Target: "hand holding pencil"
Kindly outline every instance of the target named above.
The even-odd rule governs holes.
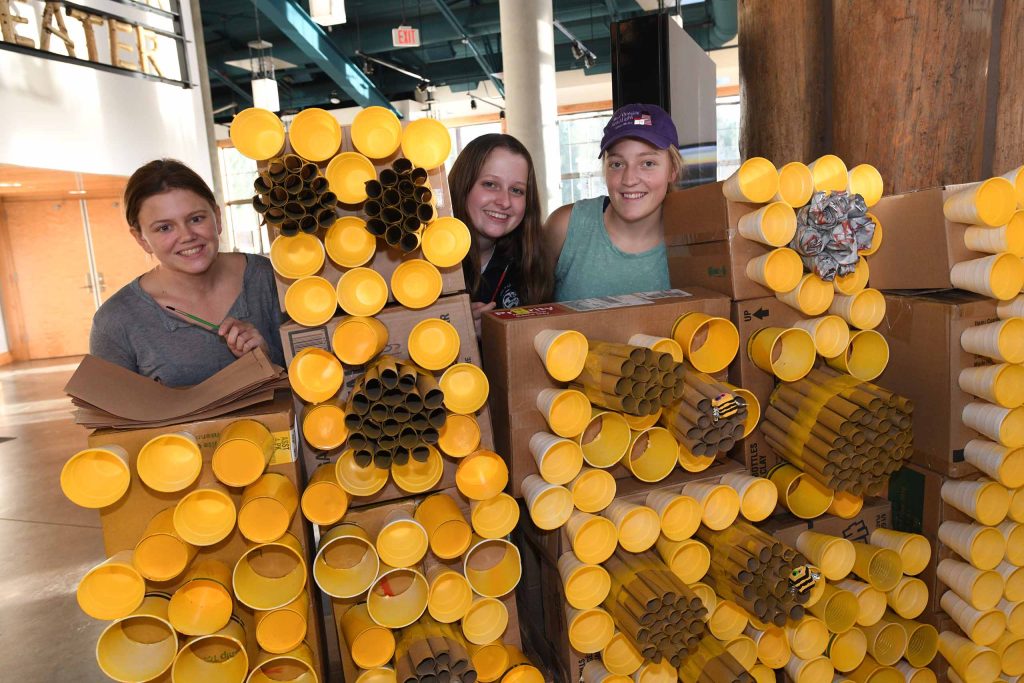
[[[258,347],[268,350],[268,345],[257,328],[251,324],[231,317],[226,317],[219,325],[171,306],[167,305],[166,308],[198,327],[219,335],[224,339],[233,355],[239,357]]]

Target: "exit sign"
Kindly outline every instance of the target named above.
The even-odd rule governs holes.
[[[393,47],[416,47],[420,46],[420,42],[419,29],[408,26],[400,26],[392,30]]]

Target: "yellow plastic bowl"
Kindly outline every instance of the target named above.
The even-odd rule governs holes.
[[[376,178],[376,171],[369,159],[361,154],[353,152],[344,152],[333,158],[328,165],[325,172],[330,188],[337,196],[340,202],[346,204],[359,204],[367,199],[365,183]]]
[[[410,332],[408,338],[407,347],[412,360],[426,370],[441,370],[447,367],[457,359],[460,348],[459,334],[451,324],[438,318],[429,318],[416,324]]]
[[[340,388],[344,380],[344,371],[340,360],[330,352],[314,347],[308,347],[297,353],[289,364],[288,373],[290,383],[293,390],[299,397],[308,402],[317,403],[325,401],[333,396]]]
[[[453,413],[471,415],[481,408],[486,403],[489,392],[489,381],[481,369],[469,363],[458,363],[448,368],[439,380],[439,384],[444,394],[444,406]]]
[[[302,111],[292,120],[289,133],[289,137],[293,149],[300,156],[310,161],[322,161],[328,159],[338,151],[342,141],[342,131],[339,123],[331,114],[321,108],[310,108]]]
[[[276,155],[283,147],[285,140],[285,126],[278,116],[269,110],[257,108],[250,108],[237,113],[230,126],[229,133],[232,142],[242,155],[257,161],[266,160]]]
[[[401,123],[396,115],[388,109],[380,106],[372,106],[364,109],[355,116],[350,131],[352,143],[358,151],[369,158],[380,159],[390,156],[398,149],[402,135]]]
[[[421,259],[414,259],[401,263],[395,270],[391,278],[391,290],[396,301],[409,308],[418,309],[431,305],[436,301],[442,291],[442,278],[436,267],[428,261]]]
[[[471,237],[468,227],[459,219],[452,217],[441,217],[429,224],[423,232],[421,242],[421,247],[424,257],[436,266],[441,267],[449,267],[461,263],[469,250]]]
[[[388,289],[387,284],[381,275],[375,271],[364,267],[360,267],[347,271],[340,279],[337,286],[337,301],[345,312],[351,315],[366,317],[376,315],[386,304],[388,296]]]
[[[290,285],[285,294],[285,309],[289,316],[296,322],[303,326],[314,327],[326,323],[334,314],[337,308],[338,301],[333,287],[329,281],[319,276],[307,276],[297,280]]]
[[[338,219],[327,231],[324,242],[328,257],[335,263],[344,268],[354,268],[364,265],[374,256],[376,249],[376,238],[366,230],[366,222],[361,218],[354,216],[346,216]]]
[[[439,167],[447,158],[451,150],[451,138],[447,127],[435,119],[423,118],[412,122],[406,127],[402,136],[401,145],[403,155],[411,161],[416,166],[429,170]]]
[[[301,233],[294,236],[277,236],[271,245],[270,254],[271,263],[275,271],[283,277],[289,279],[296,279],[313,275],[319,271],[324,262],[324,245],[313,234]]]

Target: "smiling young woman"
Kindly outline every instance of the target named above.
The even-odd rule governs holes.
[[[600,149],[608,195],[579,201],[559,208],[549,217],[544,229],[546,250],[555,271],[554,300],[559,301],[668,289],[669,283],[661,204],[682,170],[676,129],[668,113],[654,105],[634,104],[623,106],[614,113],[605,128]]]
[[[198,384],[253,348],[261,347],[275,363],[284,364],[278,330],[281,318],[272,268],[265,256],[219,252],[221,214],[210,187],[191,169],[176,160],[162,159],[143,165],[129,178],[124,197],[126,219],[136,243],[159,261],[157,266],[119,290],[95,312],[90,338],[90,353],[173,387]],[[216,329],[208,329],[167,309],[171,308],[215,323]]]

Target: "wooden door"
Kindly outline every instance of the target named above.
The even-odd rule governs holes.
[[[102,303],[132,280],[156,266],[156,261],[139,246],[129,233],[129,228],[124,218],[122,201],[119,194],[108,198],[91,198],[86,203],[88,212],[94,259],[100,288],[100,297]]]
[[[80,203],[75,199],[9,200],[1,204],[6,213],[6,232],[15,269],[14,280],[23,328],[23,338],[29,359],[35,359],[85,354],[88,350],[88,337],[95,306],[92,292]]]

